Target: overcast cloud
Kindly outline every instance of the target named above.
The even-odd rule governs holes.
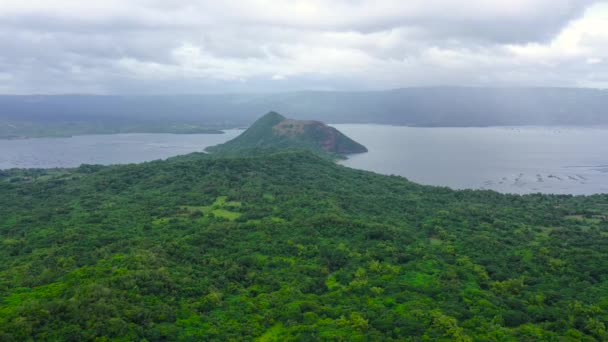
[[[608,87],[608,3],[604,1],[569,0],[307,0],[170,1],[158,0],[0,0],[0,93],[190,93],[299,90],[310,89],[361,90],[435,85]]]

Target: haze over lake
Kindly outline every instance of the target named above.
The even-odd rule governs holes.
[[[426,128],[361,124],[339,124],[333,126],[368,148],[370,152],[351,156],[341,164],[351,167],[386,174],[400,175],[418,183],[456,188],[489,189],[512,193],[535,193],[590,194],[608,191],[608,128],[534,127],[442,128]],[[193,134],[189,135],[167,134],[130,134],[77,136],[69,138],[49,138],[14,140],[0,140],[0,169],[17,167],[30,168],[74,167],[82,164],[117,164],[149,161],[202,150],[206,147],[222,143],[238,135],[241,130],[229,130],[224,134]]]

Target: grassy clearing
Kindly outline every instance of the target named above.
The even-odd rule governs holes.
[[[207,206],[180,206],[180,209],[189,213],[194,213],[199,212],[206,216],[211,216],[219,217],[227,219],[231,221],[235,220],[241,216],[241,213],[231,210],[242,207],[242,203],[237,201],[228,201],[228,196],[219,196],[211,205]]]
[[[232,221],[240,217],[241,215],[240,213],[236,212],[229,211],[224,209],[216,209],[211,212],[215,217],[221,217]]]
[[[583,215],[569,215],[565,216],[565,219],[575,221],[577,221],[590,224],[599,224],[605,220],[605,216],[603,215],[594,215],[591,217],[587,217]]]

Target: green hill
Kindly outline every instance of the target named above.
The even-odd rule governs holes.
[[[71,170],[13,170],[0,172],[0,341],[220,341],[241,340],[280,341],[607,341],[608,299],[608,195],[585,197],[534,195],[525,196],[503,195],[488,191],[460,191],[414,184],[400,177],[386,176],[342,167],[306,151],[256,156],[223,158],[196,154],[183,158],[139,164],[107,167],[85,165]]]
[[[304,121],[288,119],[275,112],[270,112],[259,119],[237,138],[220,145],[207,148],[207,151],[216,154],[250,154],[254,150],[267,152],[272,151],[279,151],[291,148],[306,149],[321,155],[340,156],[347,154],[368,152],[365,147],[349,138],[334,128],[317,121]]]

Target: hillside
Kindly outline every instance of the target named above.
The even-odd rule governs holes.
[[[608,339],[606,328],[608,313],[608,250],[607,195],[587,197],[533,195],[526,196],[504,195],[488,191],[460,191],[416,185],[400,177],[384,176],[342,167],[306,151],[236,158],[221,158],[197,154],[165,161],[106,167],[85,165],[73,170],[16,170],[0,172],[0,341],[52,340],[73,341],[102,340],[131,341],[148,340],[217,341],[236,340],[287,341],[293,340],[376,341],[599,341]]]
[[[220,145],[207,148],[207,151],[216,154],[238,154],[244,151],[250,152],[252,149],[273,150],[277,151],[292,148],[304,148],[316,153],[326,154],[339,156],[348,154],[368,152],[365,147],[349,138],[334,128],[317,121],[304,121],[288,119],[275,112],[270,112],[259,119],[243,133],[232,140]]]
[[[130,132],[165,132],[200,131],[248,126],[257,119],[256,115],[270,108],[299,120],[319,119],[329,123],[367,123],[421,126],[464,126],[569,125],[577,126],[608,125],[608,91],[597,89],[567,88],[486,88],[464,87],[431,87],[427,88],[409,88],[381,91],[342,92],[322,91],[295,92],[268,94],[155,95],[151,96],[44,95],[0,96],[0,136],[29,136],[116,132],[128,127]]]

